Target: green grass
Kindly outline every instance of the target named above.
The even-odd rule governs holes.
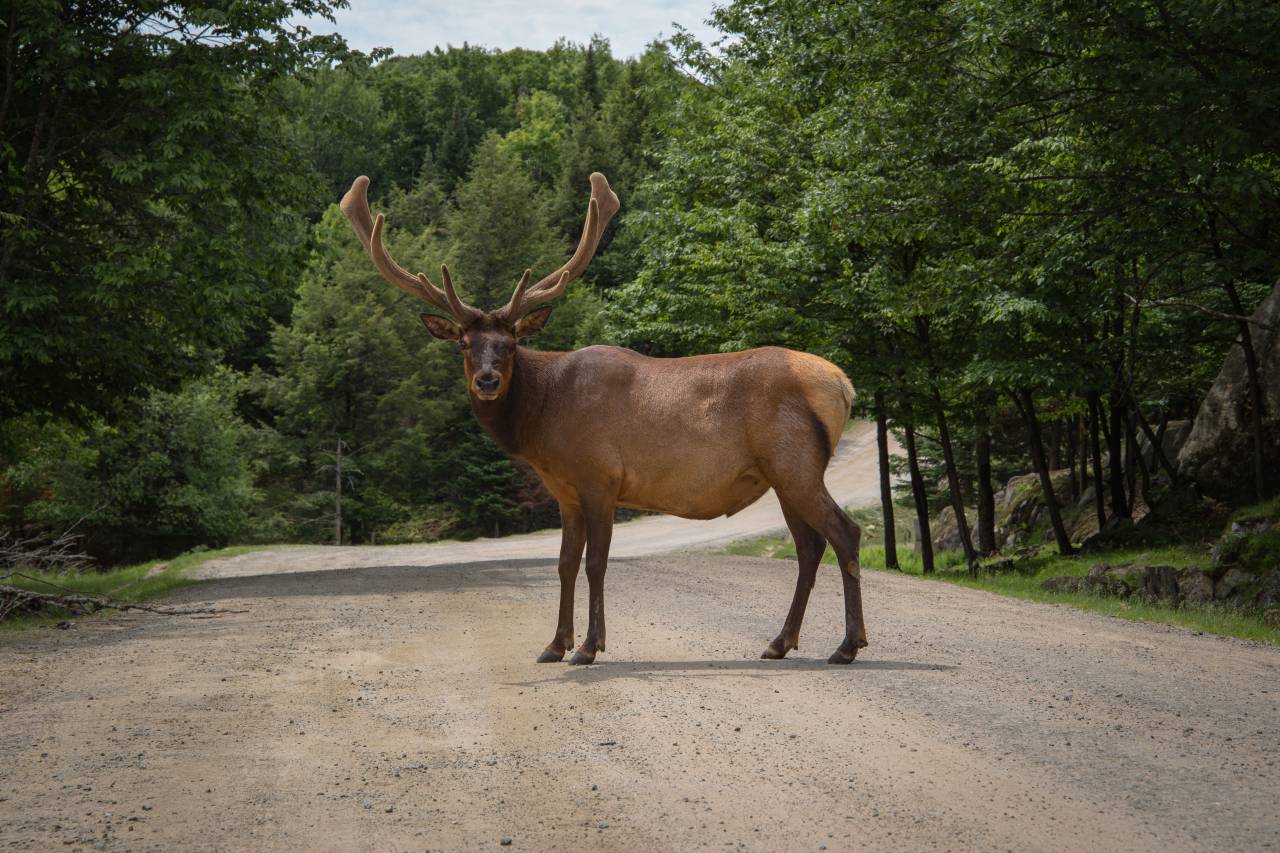
[[[1179,568],[1208,566],[1208,554],[1201,548],[1174,545],[1156,548],[1135,548],[1068,557],[1048,553],[1018,558],[1015,571],[970,577],[961,553],[949,551],[935,555],[935,573],[924,576],[918,556],[907,547],[897,549],[903,573],[1026,600],[1062,604],[1125,619],[1173,625],[1192,630],[1280,645],[1280,629],[1267,625],[1259,615],[1219,605],[1169,605],[1084,593],[1051,592],[1039,586],[1045,578],[1066,575],[1084,575],[1092,565],[1103,562],[1110,564],[1168,565]],[[722,553],[795,560],[795,549],[788,535],[743,540],[727,546]],[[883,546],[862,547],[860,558],[864,568],[885,571]],[[828,548],[822,562],[835,565],[834,553]]]
[[[70,592],[94,596],[105,596],[118,603],[138,603],[199,582],[191,576],[195,569],[207,561],[262,550],[265,546],[234,546],[225,549],[193,551],[167,561],[155,560],[100,572],[95,571],[63,573],[18,569],[0,571],[0,578],[12,571],[18,576],[2,579],[0,583],[33,591],[57,594]],[[53,610],[43,614],[11,615],[0,623],[0,630],[12,630],[69,618],[64,611]],[[158,566],[164,567],[152,575],[152,569]]]

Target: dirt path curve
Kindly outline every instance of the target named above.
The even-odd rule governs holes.
[[[205,578],[390,565],[434,565],[491,560],[556,557],[561,537],[558,529],[519,536],[458,542],[387,546],[302,546],[274,549],[206,563],[198,573]],[[729,518],[701,521],[654,515],[615,526],[610,549],[612,557],[632,557],[720,545],[735,540],[786,528],[775,494],[771,490],[756,503]],[[826,486],[835,499],[845,506],[865,506],[879,502],[879,494],[874,423],[856,422],[845,433],[826,473]],[[899,452],[896,442],[891,443],[890,452]]]

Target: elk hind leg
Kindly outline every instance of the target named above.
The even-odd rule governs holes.
[[[859,552],[861,529],[831,497],[821,480],[821,469],[809,483],[797,482],[797,478],[781,478],[781,483],[775,481],[774,486],[785,506],[789,504],[798,515],[829,542],[837,555],[844,589],[845,617],[845,638],[841,645],[828,659],[829,664],[847,664],[854,660],[859,649],[867,645],[861,593]]]
[[[807,524],[783,503],[783,514],[796,547],[798,562],[798,577],[792,603],[781,631],[768,645],[761,655],[762,659],[782,659],[790,650],[798,648],[799,633],[811,591],[814,585],[817,569],[827,543],[823,536]]]

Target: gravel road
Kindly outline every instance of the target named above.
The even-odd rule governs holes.
[[[885,573],[863,573],[871,644],[849,668],[824,664],[843,631],[839,580],[833,567],[821,570],[798,651],[784,662],[757,659],[786,614],[796,569],[788,562],[683,552],[614,559],[608,574],[609,648],[592,667],[533,663],[554,629],[558,579],[549,558],[345,567],[223,577],[177,592],[173,601],[244,610],[203,618],[131,614],[0,635],[0,850],[500,850],[672,850],[1260,850],[1280,848],[1280,649],[1146,625]],[[579,635],[586,625],[583,593],[577,618]]]

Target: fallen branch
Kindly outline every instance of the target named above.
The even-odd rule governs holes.
[[[16,610],[21,609],[34,612],[43,607],[56,607],[83,614],[90,614],[103,609],[111,609],[119,611],[137,610],[166,615],[184,615],[238,613],[248,612],[247,610],[210,607],[191,607],[181,608],[113,602],[106,598],[77,594],[59,594],[43,593],[0,584],[0,621]]]

